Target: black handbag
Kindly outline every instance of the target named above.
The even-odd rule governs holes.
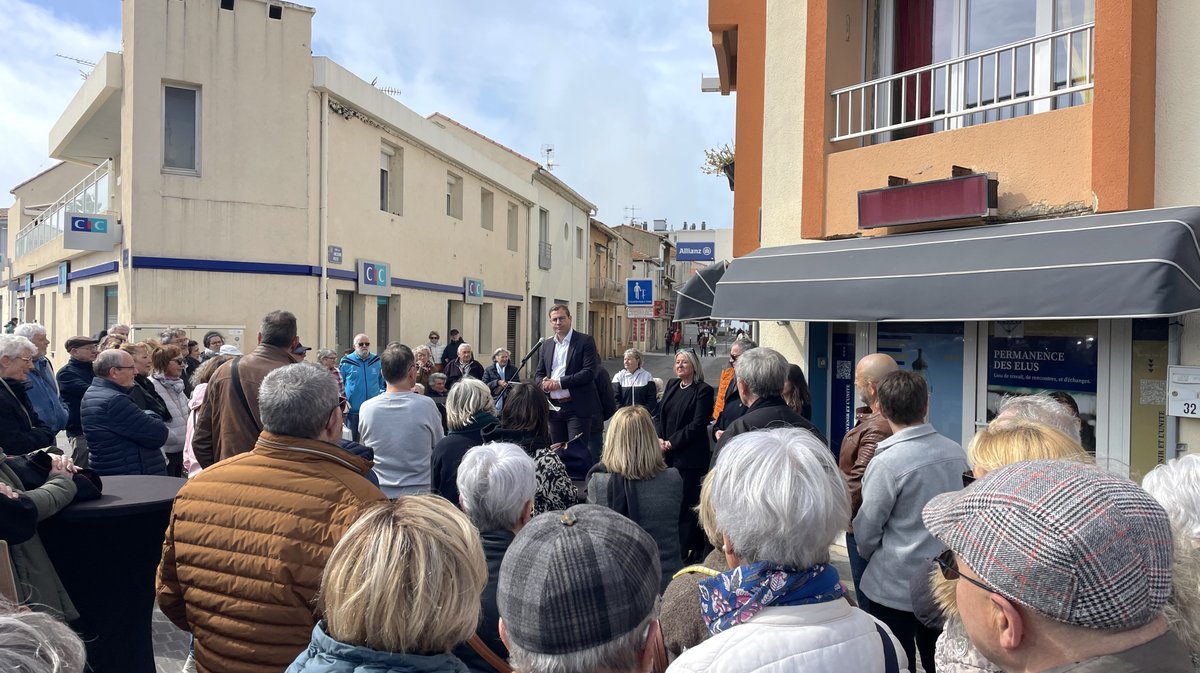
[[[24,490],[28,491],[41,487],[48,480],[52,464],[52,455],[45,450],[37,450],[21,456],[8,456],[5,462],[21,481]],[[81,502],[101,498],[103,487],[101,477],[93,469],[85,468],[72,475],[77,491],[72,502]]]

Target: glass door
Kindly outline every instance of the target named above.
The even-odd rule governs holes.
[[[901,368],[918,373],[926,380],[930,396],[928,421],[939,433],[956,441],[963,437],[964,369],[965,331],[963,323],[888,322],[879,324],[877,330],[877,352],[890,354]]]

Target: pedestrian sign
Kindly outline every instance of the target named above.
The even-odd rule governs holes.
[[[626,306],[653,306],[653,279],[627,279],[627,295]]]

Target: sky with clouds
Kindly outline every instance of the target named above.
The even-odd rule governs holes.
[[[716,73],[707,23],[707,0],[588,0],[501,2],[478,0],[435,2],[364,0],[312,0],[302,3],[318,9],[313,19],[313,54],[330,57],[365,80],[402,90],[399,100],[423,116],[438,111],[537,161],[543,144],[554,145],[555,174],[599,207],[597,218],[611,225],[628,220],[627,206],[636,206],[638,220],[668,219],[672,226],[703,220],[711,226],[730,227],[733,200],[724,178],[700,173],[704,149],[733,141],[735,97],[700,92],[700,75]],[[0,92],[0,187],[0,207],[11,204],[10,188],[55,163],[46,156],[49,130],[81,84],[80,66],[56,53],[96,62],[104,51],[120,51],[120,0],[0,0]]]

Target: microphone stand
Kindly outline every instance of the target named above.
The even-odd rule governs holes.
[[[547,339],[545,336],[537,341],[527,354],[526,354],[516,368],[514,374],[519,374],[535,354],[539,352],[542,345]],[[510,382],[507,376],[500,380],[506,384],[493,393],[493,398],[497,399],[509,389],[508,383]]]

